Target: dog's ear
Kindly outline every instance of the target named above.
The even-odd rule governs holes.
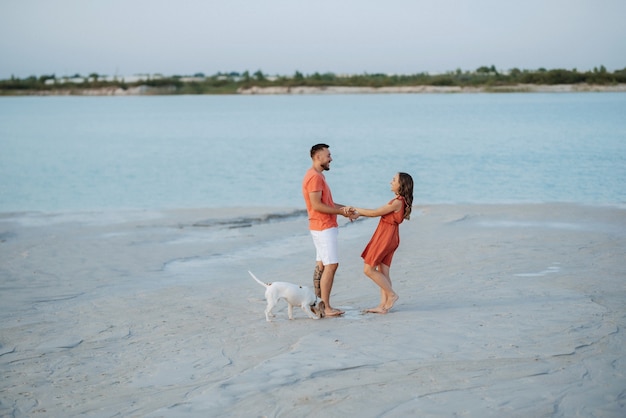
[[[324,301],[320,301],[317,305],[318,313],[319,311],[319,316],[320,318],[324,318],[325,316],[325,305]]]

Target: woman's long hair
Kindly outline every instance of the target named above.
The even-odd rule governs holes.
[[[400,186],[399,189],[398,194],[404,198],[405,204],[404,219],[409,220],[412,208],[413,200],[413,193],[414,183],[412,178],[409,174],[402,172],[398,172]]]

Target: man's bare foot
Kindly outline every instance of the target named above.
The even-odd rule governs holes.
[[[345,312],[338,309],[332,308],[325,310],[325,316],[327,317],[340,316],[344,314]]]

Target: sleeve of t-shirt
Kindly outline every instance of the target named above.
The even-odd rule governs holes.
[[[316,175],[317,176],[312,176],[307,182],[306,189],[307,193],[322,191],[323,189],[323,179]]]

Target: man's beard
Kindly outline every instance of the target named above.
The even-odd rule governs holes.
[[[328,171],[330,170],[330,166],[329,163],[327,164],[322,165],[322,167],[324,171]]]

